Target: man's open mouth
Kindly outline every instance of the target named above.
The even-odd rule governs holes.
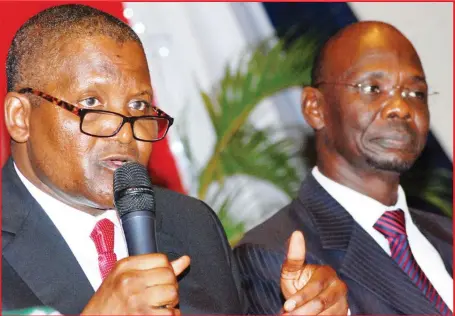
[[[124,163],[132,161],[136,161],[138,160],[131,156],[116,155],[118,156],[110,156],[102,159],[100,163],[103,166],[109,169],[114,170],[115,170],[123,165]]]

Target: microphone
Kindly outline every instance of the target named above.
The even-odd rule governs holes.
[[[150,178],[146,168],[140,164],[135,162],[125,162],[122,166],[115,170],[114,175],[113,187],[114,191],[114,204],[120,217],[125,235],[129,255],[138,255],[158,252],[156,240],[155,222],[156,218],[155,207],[155,197]]]

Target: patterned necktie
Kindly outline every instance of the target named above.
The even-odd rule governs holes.
[[[375,229],[385,236],[389,243],[392,258],[398,265],[410,278],[415,285],[422,291],[425,296],[436,308],[442,316],[451,316],[452,313],[435,289],[417,263],[411,251],[406,233],[404,212],[401,210],[396,210],[394,211],[386,211],[376,223],[374,226]]]
[[[98,263],[102,278],[104,280],[111,270],[117,261],[117,257],[114,251],[114,225],[109,219],[103,219],[98,221],[90,236],[94,242],[98,253]]]

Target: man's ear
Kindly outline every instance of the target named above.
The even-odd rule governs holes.
[[[21,94],[14,92],[10,92],[5,96],[4,107],[5,123],[7,128],[10,135],[13,140],[19,143],[23,143],[27,141],[29,137],[29,124],[32,107],[29,99],[25,96]]]
[[[322,129],[325,125],[324,117],[324,113],[323,109],[325,102],[324,98],[321,92],[317,89],[313,87],[305,87],[302,91],[302,97],[301,110],[304,117],[306,121],[314,130],[318,130]]]

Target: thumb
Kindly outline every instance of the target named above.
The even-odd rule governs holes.
[[[299,275],[295,273],[300,271],[302,268],[305,261],[306,250],[304,237],[302,232],[298,231],[294,231],[290,238],[286,257],[282,266],[282,272],[281,277],[287,279],[292,279],[297,280]]]
[[[176,276],[180,275],[190,264],[190,257],[185,255],[171,262],[172,267]]]
[[[296,261],[300,263],[300,265],[303,265],[305,260],[306,250],[305,241],[303,233],[300,231],[294,231],[290,238],[287,255],[287,259],[290,260]]]
[[[294,294],[298,290],[296,286],[297,283],[303,270],[305,260],[306,250],[304,237],[302,232],[298,231],[294,231],[290,238],[289,243],[287,254],[283,263],[281,271],[281,284],[282,292],[285,298],[289,297],[289,296]]]

